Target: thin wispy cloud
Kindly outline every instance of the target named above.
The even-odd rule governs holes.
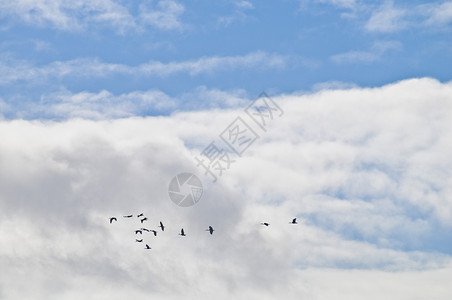
[[[442,26],[450,24],[452,21],[452,1],[448,1],[435,6],[433,6],[429,9],[428,10],[430,17],[426,20],[426,24],[431,25],[437,25]]]
[[[426,4],[405,4],[405,6],[396,6],[394,1],[385,1],[378,9],[371,14],[365,25],[365,30],[376,33],[394,33],[411,28],[427,28],[433,26],[438,26],[447,27],[452,20],[452,2],[449,1],[440,3],[438,2],[434,2]]]
[[[235,8],[231,14],[222,16],[217,19],[218,24],[225,26],[229,26],[232,23],[239,21],[244,21],[249,18],[248,17],[247,11],[252,10],[255,8],[252,2],[250,1],[246,1],[240,0],[242,1],[236,1],[232,4],[236,7]]]
[[[404,10],[395,8],[394,7],[392,2],[385,2],[377,11],[373,13],[365,25],[365,29],[372,32],[393,32],[401,30],[407,25],[402,18],[407,14]]]
[[[312,88],[313,91],[329,90],[333,90],[342,89],[342,90],[356,88],[360,87],[357,84],[349,82],[335,81],[325,81],[327,82],[323,82],[315,84]]]
[[[107,27],[112,28],[118,32],[123,33],[130,30],[141,30],[147,25],[166,30],[179,29],[182,25],[180,17],[184,11],[183,5],[173,0],[161,0],[156,3],[152,1],[146,1],[139,5],[138,13],[133,13],[131,9],[120,1],[110,0],[97,1],[97,2],[83,0],[71,1],[65,1],[61,0],[49,1],[42,0],[34,1],[19,0],[17,1],[2,1],[0,4],[0,17],[11,23],[20,21],[31,26],[48,27],[58,30],[67,31],[84,31],[97,27]]]
[[[44,120],[42,119],[61,120],[80,118],[94,120],[100,120],[126,118],[135,116],[166,115],[179,111],[190,111],[216,109],[231,109],[239,107],[244,107],[251,101],[244,90],[224,91],[216,89],[210,89],[204,86],[200,86],[190,92],[184,93],[176,97],[172,97],[159,90],[136,91],[120,94],[115,94],[106,90],[95,92],[84,91],[75,93],[63,88],[57,91],[43,94],[39,97],[39,101],[30,101],[26,102],[14,101],[7,102],[0,98],[0,117],[6,117],[10,119]],[[11,98],[20,98],[19,94]]]
[[[357,3],[357,1],[355,0],[313,0],[318,3],[329,4],[342,8],[347,8],[352,9],[356,7]]]
[[[97,119],[120,118],[159,113],[176,109],[176,101],[167,95],[160,91],[155,90],[145,91],[136,91],[125,94],[115,95],[105,90],[96,93],[88,92],[72,93],[66,90],[41,96],[40,102],[31,104],[30,106],[18,107],[14,111],[23,118],[34,118],[39,116],[39,118],[60,119],[80,118],[97,120]]]
[[[300,1],[300,5],[302,8],[306,8],[311,4],[317,4],[330,5],[338,8],[345,9],[355,9],[358,5],[357,1],[355,0],[298,0]]]
[[[372,63],[381,59],[387,52],[392,51],[400,50],[402,47],[402,43],[395,41],[380,41],[374,43],[371,48],[367,51],[351,51],[344,53],[338,54],[331,56],[331,60],[335,62],[340,64],[345,63]]]
[[[308,8],[309,5],[320,4],[326,5],[348,11],[338,12],[341,16],[351,20],[358,20],[354,25],[361,27],[363,31],[379,34],[395,34],[410,28],[424,28],[433,26],[448,27],[452,19],[452,1],[434,1],[426,3],[410,2],[400,3],[392,0],[388,0],[377,2],[372,2],[348,0],[301,0],[301,8]]]
[[[247,9],[254,9],[254,6],[252,2],[251,1],[239,0],[240,1],[235,1],[234,3],[238,8]]]
[[[181,29],[183,25],[180,20],[180,18],[183,13],[185,9],[183,5],[175,1],[169,0],[165,0],[163,1],[159,1],[156,7],[157,9],[147,7],[146,5],[140,4],[140,13],[139,17],[142,24],[149,24],[158,28],[168,30],[177,29]]]
[[[195,60],[180,62],[160,63],[162,62],[152,62],[139,66],[140,71],[147,74],[157,74],[161,76],[168,76],[175,73],[186,73],[193,75],[212,72],[218,70],[228,70],[238,68],[282,68],[286,67],[290,57],[288,56],[277,54],[271,54],[259,51],[240,56],[219,56],[205,57]]]
[[[121,74],[133,76],[143,75],[148,76],[167,77],[175,74],[184,73],[193,76],[206,73],[210,73],[221,70],[226,71],[237,69],[278,69],[285,68],[290,60],[290,56],[275,54],[271,54],[259,51],[240,56],[220,56],[202,57],[196,60],[192,60],[166,63],[154,61],[135,66],[120,64],[103,62],[96,58],[84,58],[65,61],[56,61],[44,66],[35,66],[25,61],[20,61],[12,59],[4,59],[0,64],[0,84],[5,84],[21,80],[34,80],[41,81],[51,77],[61,78],[68,77],[81,77],[86,78],[105,77],[116,74]]]

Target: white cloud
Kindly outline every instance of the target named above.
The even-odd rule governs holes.
[[[195,109],[197,110],[202,109],[231,108],[244,107],[249,101],[247,94],[245,90],[235,90],[226,92],[221,90],[215,89],[209,89],[204,86],[199,86],[201,87],[196,88],[194,92],[184,94],[180,96],[181,102],[177,105],[182,109]]]
[[[251,1],[236,1],[234,2],[235,10],[230,14],[218,17],[217,21],[219,25],[228,26],[232,23],[238,21],[242,22],[248,19],[250,17],[249,16],[246,11],[251,10],[255,8]]]
[[[234,3],[238,8],[245,9],[254,9],[254,4],[253,6],[252,2],[248,1],[240,0],[242,1],[235,1]]]
[[[69,60],[67,61],[56,61],[44,66],[34,66],[25,61],[11,59],[7,58],[0,62],[0,70],[3,72],[0,75],[0,84],[5,84],[20,80],[30,81],[28,80],[44,81],[50,77],[64,77],[69,76],[82,77],[86,76],[91,77],[101,77],[116,73],[127,73],[132,72],[128,66],[119,64],[104,63],[96,59],[86,58]]]
[[[327,90],[332,89],[344,89],[359,88],[357,87],[359,86],[354,83],[338,81],[326,81],[328,82],[323,82],[315,84],[312,88],[313,91]]]
[[[392,1],[385,1],[379,9],[372,14],[370,18],[365,25],[365,29],[372,32],[393,32],[401,30],[405,28],[406,22],[402,19],[406,14],[405,10],[397,8],[394,8]]]
[[[360,20],[360,25],[364,20],[364,30],[375,33],[394,33],[411,28],[424,28],[434,26],[448,26],[452,20],[452,1],[446,1],[445,2],[437,1],[422,3],[417,3],[413,2],[400,4],[396,6],[393,0],[380,1],[380,3],[374,3],[362,1],[348,0],[301,0],[302,8],[309,4],[318,3],[325,4],[348,10],[347,12],[341,12],[341,16]],[[369,59],[365,55],[363,59]]]
[[[316,0],[316,2],[321,3],[325,3],[333,5],[339,7],[343,8],[347,8],[351,9],[355,8],[357,4],[356,1],[357,0]]]
[[[107,91],[103,90],[98,93],[84,92],[73,94],[68,91],[64,91],[42,96],[39,105],[33,105],[29,116],[26,107],[25,110],[21,115],[28,118],[38,116],[48,118],[48,117],[65,118],[79,118],[94,119],[115,118],[128,117],[143,114],[156,113],[169,110],[175,108],[175,101],[160,91],[133,92],[116,96]]]
[[[116,299],[127,297],[151,296],[161,299],[193,298],[200,299],[273,299],[277,297],[300,300],[300,296],[315,299],[406,299],[431,297],[447,300],[452,296],[448,280],[452,273],[450,238],[452,214],[451,181],[452,84],[425,78],[404,81],[377,88],[353,88],[345,90],[325,90],[301,96],[289,95],[273,98],[284,110],[284,115],[270,123],[267,133],[259,132],[262,136],[214,185],[197,169],[193,158],[238,115],[243,115],[242,108],[181,112],[166,116],[142,118],[136,117],[98,121],[74,119],[58,122],[13,120],[0,122],[0,257],[2,268],[0,275],[1,296],[6,299],[31,298],[71,300],[90,297]],[[169,180],[180,171],[192,171],[199,174],[205,186],[203,199],[195,206],[187,209],[176,207],[168,198],[166,191]],[[154,249],[146,251],[135,241],[134,228],[141,227],[136,218],[108,225],[108,216],[145,212],[150,221],[146,226],[155,228],[162,219],[168,228],[156,238],[151,235],[142,236]],[[131,94],[115,97],[107,92],[66,95],[63,103],[95,103],[104,98],[128,104]],[[85,109],[103,112],[109,109],[89,104]],[[205,232],[206,225],[213,225],[216,230],[213,236]],[[177,236],[180,227],[185,227],[188,237],[182,238]],[[300,218],[297,227],[287,224],[295,215]],[[225,99],[221,91],[213,91],[212,95]],[[267,228],[258,224],[265,220],[272,224]],[[153,92],[143,92],[141,96],[153,97]]]
[[[390,0],[378,1],[335,0],[299,0],[302,9],[306,9],[308,5],[319,4],[323,4],[342,9],[339,13],[341,17],[351,20],[355,20],[357,25],[367,32],[388,34],[395,33],[412,28],[420,30],[434,26],[438,27],[447,28],[450,24],[452,20],[452,1],[407,1],[403,2]]]
[[[242,68],[258,69],[277,68],[284,68],[287,64],[290,58],[289,56],[274,54],[259,51],[240,56],[218,56],[202,57],[198,59],[178,62],[171,62],[165,63],[157,61],[153,61],[136,66],[132,66],[121,64],[103,62],[96,58],[83,58],[64,61],[56,61],[44,66],[34,66],[25,61],[20,61],[7,58],[0,62],[0,84],[5,84],[20,80],[31,80],[42,81],[49,78],[78,77],[92,78],[109,76],[115,74],[122,74],[130,76],[159,76],[164,77],[179,73],[186,73],[192,76],[205,73],[212,73],[216,71],[227,70]]]
[[[331,57],[332,60],[337,63],[370,63],[375,61],[379,59],[380,57],[381,56],[376,53],[367,51],[352,51],[344,53],[338,54],[337,54]]]
[[[438,26],[447,27],[452,20],[452,1],[440,2],[436,2],[417,4],[405,4],[405,7],[394,7],[394,1],[385,1],[380,8],[373,12],[369,19],[366,23],[365,28],[367,31],[379,33],[391,33],[410,28],[426,28],[434,26]],[[367,10],[372,9],[369,6]]]
[[[141,13],[136,16],[132,14],[128,7],[123,5],[121,1],[110,0],[92,1],[81,0],[67,1],[56,0],[52,1],[42,0],[37,1],[19,0],[17,1],[3,1],[0,5],[0,16],[7,19],[12,22],[20,20],[28,24],[43,27],[50,27],[57,30],[70,31],[78,31],[90,29],[94,26],[104,26],[113,28],[120,33],[130,30],[140,30],[144,26],[149,24],[160,29],[179,29],[182,25],[179,19],[185,8],[176,1],[168,0],[158,1],[156,5],[148,1],[148,5],[142,4],[140,8]]]
[[[117,95],[105,90],[94,92],[85,91],[74,93],[66,89],[62,89],[56,92],[44,94],[35,101],[18,101],[12,100],[7,103],[0,98],[0,116],[4,115],[11,119],[19,118],[28,119],[53,119],[58,120],[74,118],[79,118],[95,120],[110,119],[162,114],[168,114],[175,111],[187,111],[205,109],[219,109],[243,107],[249,102],[245,90],[222,91],[201,86],[192,91],[182,94],[176,98],[171,97],[159,90],[137,91]]]
[[[446,25],[452,22],[452,2],[448,1],[431,7],[428,11],[430,16],[426,21],[426,24],[431,25]]]
[[[374,43],[371,48],[367,51],[352,51],[344,53],[333,55],[331,58],[334,62],[339,63],[371,63],[380,60],[382,56],[388,52],[388,51],[392,51],[401,49],[402,45],[399,41],[380,41]]]
[[[353,9],[357,8],[358,4],[356,0],[300,0],[301,7],[305,7],[309,4],[312,3],[316,4],[317,3],[330,5],[341,8],[350,9],[355,10]]]
[[[184,6],[181,4],[171,0],[164,0],[157,3],[158,10],[150,9],[143,5],[140,6],[141,11],[140,16],[141,21],[145,24],[150,24],[161,29],[169,30],[174,29],[182,29],[182,24],[179,20],[184,11]]]
[[[289,57],[277,54],[271,54],[259,51],[240,56],[217,56],[205,57],[195,60],[180,62],[160,63],[162,62],[151,62],[147,64],[144,64],[139,67],[143,73],[149,74],[153,74],[155,73],[161,76],[167,76],[172,74],[181,72],[196,75],[202,73],[208,73],[220,70],[226,70],[238,68],[284,68],[288,61]]]

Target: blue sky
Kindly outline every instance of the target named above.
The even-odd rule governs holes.
[[[67,300],[148,297],[159,299],[314,299],[318,300],[381,299],[451,299],[452,255],[452,77],[452,1],[283,0],[279,1],[73,0],[0,1],[0,246],[0,299],[30,298]],[[168,197],[168,183],[180,172],[196,173],[204,187],[201,200],[191,207],[178,207]],[[213,183],[195,161],[213,141],[236,161]],[[263,130],[244,111],[264,90],[282,110]],[[254,133],[255,142],[238,157],[223,134],[238,116]],[[147,251],[135,240],[136,218],[127,223],[122,215],[145,213],[150,229],[156,229],[161,220],[167,228],[157,236],[142,234],[153,250]],[[213,235],[205,234],[208,224],[216,228]],[[187,238],[178,237],[181,226],[187,231]],[[118,223],[109,224],[110,216],[118,216]],[[298,225],[288,223],[297,216]]]
[[[288,1],[192,1],[185,3],[170,1],[119,2],[103,1],[96,6],[83,1],[70,4],[58,1],[29,4],[21,1],[1,4],[1,18],[0,69],[3,74],[0,78],[0,90],[3,101],[11,105],[21,107],[21,103],[38,102],[42,96],[64,90],[74,93],[86,92],[97,93],[105,89],[115,95],[136,91],[157,90],[171,97],[180,97],[188,93],[195,93],[198,88],[239,93],[250,100],[264,90],[273,95],[314,89],[327,86],[352,86],[373,87],[413,77],[431,77],[444,82],[451,79],[448,64],[452,58],[451,24],[452,20],[451,3],[446,1],[356,1],[352,0]],[[150,109],[142,114],[158,115],[169,111]],[[160,64],[160,68],[144,71],[142,67],[147,64]],[[94,64],[105,70],[94,72],[86,67]],[[190,105],[197,108],[196,97],[190,97]],[[3,115],[15,117],[11,111]]]

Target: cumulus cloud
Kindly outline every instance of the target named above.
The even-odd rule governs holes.
[[[0,277],[1,297],[7,299],[34,297],[50,299],[111,298],[151,296],[163,299],[191,298],[204,299],[274,299],[277,294],[293,300],[302,297],[318,299],[378,299],[385,298],[409,299],[433,291],[435,299],[449,299],[451,295],[447,280],[452,273],[450,235],[452,223],[451,175],[452,85],[427,78],[408,80],[376,88],[329,89],[302,95],[281,95],[273,98],[284,111],[283,116],[273,119],[265,134],[238,108],[200,110],[155,117],[136,117],[102,120],[71,118],[57,122],[41,120],[1,120],[0,125],[0,258],[2,266]],[[214,183],[197,168],[194,159],[239,114],[261,137]],[[169,200],[166,189],[171,177],[182,171],[194,172],[202,179],[205,189],[200,203],[190,208],[179,208]],[[147,252],[135,240],[134,229],[141,226],[136,219],[124,220],[122,214],[145,212],[150,220],[147,226],[155,228],[160,220],[168,224],[164,234],[143,236],[153,249]],[[95,103],[100,95],[67,95],[69,103],[85,96]],[[212,237],[203,230],[211,224],[217,229]],[[189,235],[183,239],[176,235],[183,226]],[[295,215],[300,219],[297,227],[287,224]],[[110,225],[107,217],[118,216],[118,222]],[[105,109],[94,105],[85,107],[95,111]],[[267,220],[271,225],[267,228],[258,224]],[[117,101],[129,102],[128,94]],[[104,91],[105,98],[113,97]]]

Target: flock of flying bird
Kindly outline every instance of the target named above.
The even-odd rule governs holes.
[[[142,234],[143,231],[150,232],[152,232],[156,237],[157,235],[157,231],[155,230],[144,228],[142,226],[142,228],[135,230],[135,234]],[[142,224],[149,219],[143,215],[145,214],[141,213],[137,215],[137,218],[141,218],[140,220],[141,224]],[[208,231],[212,235],[215,230],[214,230],[212,226],[207,226],[209,228],[205,230]],[[114,221],[118,221],[116,217],[111,217],[110,216],[109,221],[111,225]],[[161,220],[159,223],[160,223],[158,227],[163,231],[164,231],[165,227]],[[179,234],[179,235],[184,236],[186,236],[184,229],[182,228]],[[297,218],[295,218],[290,222],[288,223],[292,224],[298,224],[297,222]],[[266,222],[265,222],[260,223],[260,224],[268,227],[270,224]],[[131,218],[134,216],[132,215],[125,215],[127,216],[123,216],[123,218]],[[145,244],[145,248],[143,249],[153,249],[147,244]],[[143,239],[136,239],[136,242],[140,242],[139,243],[143,242]]]

